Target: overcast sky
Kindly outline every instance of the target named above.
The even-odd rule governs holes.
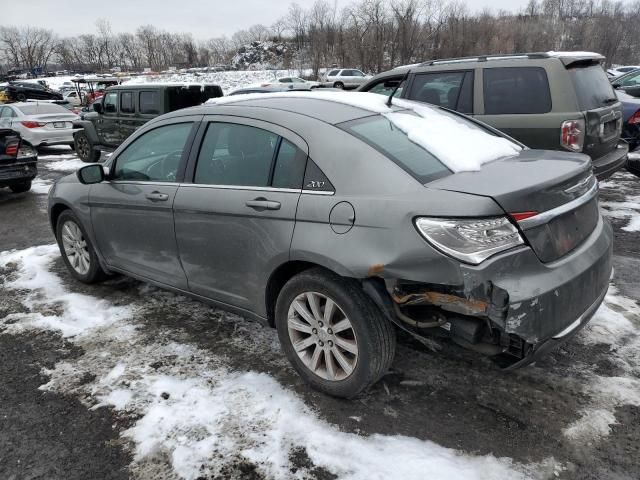
[[[230,36],[236,31],[260,23],[268,26],[286,13],[291,2],[287,0],[113,0],[95,2],[80,0],[0,0],[1,11],[0,25],[30,25],[51,29],[63,36],[71,36],[83,33],[91,33],[94,29],[95,19],[104,18],[110,22],[115,33],[133,31],[140,25],[152,24],[159,28],[175,32],[191,32],[196,39],[205,39],[225,35]],[[494,10],[503,9],[516,9],[526,4],[528,0],[463,0],[473,12],[487,6]],[[310,7],[315,0],[296,0],[304,8]],[[346,6],[350,0],[338,0],[338,7]]]

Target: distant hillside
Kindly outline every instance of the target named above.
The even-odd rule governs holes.
[[[291,56],[288,44],[283,42],[263,41],[255,41],[240,48],[232,60],[232,65],[239,69],[257,69],[282,68],[288,65]]]

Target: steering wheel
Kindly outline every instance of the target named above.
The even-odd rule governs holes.
[[[177,173],[180,162],[183,154],[183,150],[175,150],[175,151],[168,153],[161,163],[161,176],[168,181],[172,181],[174,182],[177,178]]]

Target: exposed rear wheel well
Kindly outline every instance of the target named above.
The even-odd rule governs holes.
[[[66,210],[67,210],[71,209],[69,207],[63,204],[57,204],[52,207],[51,212],[51,225],[55,233],[59,216]]]
[[[323,267],[315,263],[302,261],[290,261],[278,267],[272,274],[267,284],[265,296],[267,317],[270,325],[275,326],[274,317],[275,319],[275,310],[277,299],[284,285],[294,276],[311,268]]]

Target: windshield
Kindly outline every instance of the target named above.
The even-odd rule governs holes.
[[[19,107],[17,108],[25,115],[55,114],[64,113],[66,114],[69,113],[66,109],[58,105],[52,104],[36,104],[32,105],[28,105]]]
[[[611,99],[616,99],[613,89],[601,65],[592,65],[586,66],[578,66],[568,69],[569,74],[574,84],[579,106],[582,111],[600,108],[612,104]]]
[[[423,184],[448,175],[452,172],[433,155],[423,148],[410,140],[407,134],[393,124],[390,120],[383,116],[377,115],[372,117],[351,121],[338,126],[373,147],[393,161]]]

